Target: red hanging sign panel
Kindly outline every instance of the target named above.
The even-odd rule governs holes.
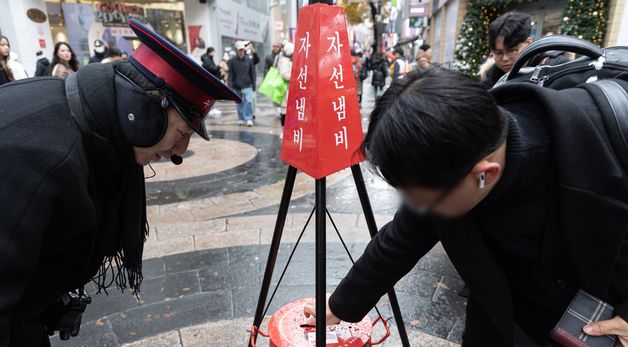
[[[300,9],[290,83],[281,159],[316,179],[322,178],[363,161],[363,156],[357,151],[363,140],[360,110],[357,98],[356,84],[352,65],[344,12],[341,7],[317,3]]]

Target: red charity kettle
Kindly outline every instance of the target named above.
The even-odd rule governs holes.
[[[253,342],[256,329],[260,335],[270,338],[269,347],[311,347],[316,345],[315,335],[316,336],[315,328],[307,325],[308,321],[303,312],[304,307],[307,302],[315,299],[313,298],[305,298],[290,303],[280,308],[271,318],[268,324],[268,334],[265,333],[255,327],[252,327],[251,336],[251,345],[256,346]],[[326,340],[326,346],[335,347],[366,347],[380,344],[388,338],[390,334],[388,323],[380,318],[377,318],[373,323],[367,315],[359,323],[352,323],[342,322],[336,326],[327,326]],[[386,331],[386,335],[376,342],[371,341],[373,326],[382,320]]]

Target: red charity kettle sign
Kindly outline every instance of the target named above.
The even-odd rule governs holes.
[[[363,156],[358,150],[363,140],[363,135],[360,112],[357,98],[356,85],[351,58],[344,11],[341,7],[318,3],[300,8],[289,89],[281,159],[316,179],[322,178],[363,161]]]

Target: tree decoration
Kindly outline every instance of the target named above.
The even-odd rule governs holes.
[[[562,19],[560,26],[561,33],[581,38],[590,41],[595,44],[601,46],[604,44],[607,22],[607,18],[608,10],[607,1],[603,0],[567,0],[564,10]]]

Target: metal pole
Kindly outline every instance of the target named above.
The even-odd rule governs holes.
[[[275,265],[288,211],[291,197],[297,173],[297,169],[293,166],[289,166],[283,191],[270,248],[265,271],[260,292],[255,316],[253,325],[259,329],[263,319],[263,315]],[[257,341],[257,329],[254,333],[254,341]],[[250,340],[249,347],[252,347]]]
[[[372,239],[377,234],[378,230],[364,181],[364,179],[359,164],[356,164],[351,167],[352,172],[368,228],[370,234]],[[394,288],[392,288],[388,293],[389,299],[402,344],[403,347],[410,347],[410,345],[402,315],[400,310],[399,305]]]
[[[315,276],[316,298],[316,347],[326,347],[326,308],[327,304],[326,297],[326,178],[316,180],[315,192],[316,198],[315,204],[316,208],[316,236],[315,243],[316,261]]]

